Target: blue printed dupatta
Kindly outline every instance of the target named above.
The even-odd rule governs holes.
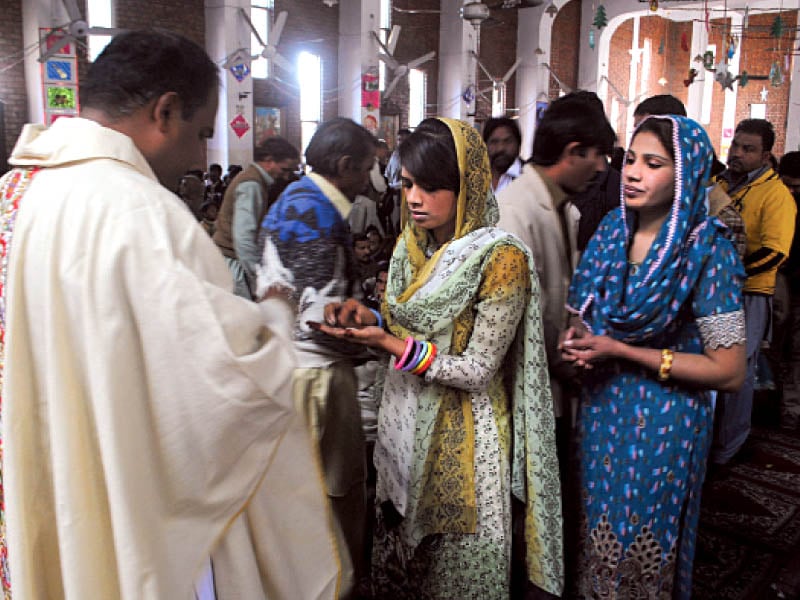
[[[712,146],[704,129],[692,119],[675,116],[657,116],[648,118],[669,119],[673,125],[672,137],[674,152],[674,196],[671,211],[637,273],[628,273],[628,249],[633,233],[621,194],[621,207],[610,212],[604,219],[588,245],[571,283],[567,309],[579,316],[586,327],[595,335],[607,335],[627,343],[639,343],[661,333],[673,322],[692,293],[704,267],[704,259],[709,253],[715,240],[726,228],[717,218],[708,216],[705,182],[710,176],[713,157]],[[739,262],[740,276],[745,275]]]

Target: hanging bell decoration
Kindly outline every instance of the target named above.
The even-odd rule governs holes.
[[[595,49],[595,33],[593,29],[590,29],[589,34],[589,45],[591,49]]]
[[[550,3],[545,10],[546,13],[553,19],[558,12],[558,9],[552,1]]]
[[[650,10],[650,11],[655,12],[658,10],[659,6],[658,0],[650,0],[649,6]]]

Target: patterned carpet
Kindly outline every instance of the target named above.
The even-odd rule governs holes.
[[[703,494],[701,516],[694,570],[693,598],[705,600],[723,599],[744,600],[800,598],[800,583],[797,578],[800,561],[800,436],[783,433],[776,429],[757,428],[753,430],[743,453],[746,457],[732,465],[722,474],[707,481]]]

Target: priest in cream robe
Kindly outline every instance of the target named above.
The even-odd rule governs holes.
[[[26,126],[9,161],[14,169],[0,181],[0,209],[2,384],[2,491],[5,500],[3,563],[6,596],[22,599],[189,599],[211,557],[214,592],[219,599],[331,599],[347,592],[335,546],[319,462],[291,400],[291,375],[295,365],[289,330],[294,318],[287,292],[276,286],[259,305],[233,295],[231,276],[217,248],[178,197],[168,190],[190,166],[203,164],[206,141],[214,132],[218,71],[202,49],[178,35],[150,31],[118,35],[95,62],[82,86],[82,118],[61,118],[49,128]]]

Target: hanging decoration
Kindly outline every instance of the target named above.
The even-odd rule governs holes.
[[[738,82],[739,88],[744,88],[748,84],[750,77],[747,71],[743,70],[739,75],[738,78]]]
[[[743,31],[747,29],[749,25],[749,5],[746,5],[745,8],[743,16],[742,25],[742,29]]]
[[[727,56],[729,60],[733,58],[736,52],[737,46],[737,40],[735,36],[731,35],[728,38],[727,52]]]
[[[716,71],[714,78],[721,86],[723,90],[726,89],[733,90],[732,86],[736,79],[728,70],[727,63],[721,62],[716,65]]]
[[[770,84],[774,87],[779,87],[783,82],[783,74],[778,61],[773,61],[770,69],[769,78]]]
[[[704,0],[704,14],[705,12],[704,21],[707,34],[708,33],[710,33],[710,11],[708,5],[708,0]]]
[[[766,87],[762,86],[762,90],[760,92],[760,97],[762,102],[766,102],[767,100],[768,95],[769,91]]]
[[[681,35],[681,47],[684,52],[689,52],[690,49],[689,44],[688,37],[685,31]]]
[[[250,69],[249,65],[244,62],[238,62],[230,66],[229,70],[236,80],[240,83],[250,74]]]
[[[593,29],[590,29],[589,34],[589,45],[591,49],[595,49],[595,33]]]
[[[655,12],[658,10],[659,6],[658,0],[650,0],[649,6],[650,10],[650,11]]]
[[[696,77],[697,77],[698,73],[697,69],[691,67],[688,72],[688,78],[683,80],[684,87],[688,87],[694,82]]]
[[[707,50],[703,55],[702,59],[704,68],[707,70],[713,70],[714,66],[714,54],[712,50]]]
[[[658,49],[658,53],[659,55],[663,55],[665,50],[665,46],[664,39],[662,38]]]
[[[545,10],[546,13],[553,19],[558,12],[558,8],[555,5],[553,1],[551,0],[550,4],[549,4]]]
[[[605,7],[601,3],[598,7],[594,17],[593,24],[597,29],[601,29],[607,26],[608,20]]]
[[[780,15],[776,16],[770,29],[770,34],[773,38],[780,39],[783,35],[785,29],[785,25]]]

